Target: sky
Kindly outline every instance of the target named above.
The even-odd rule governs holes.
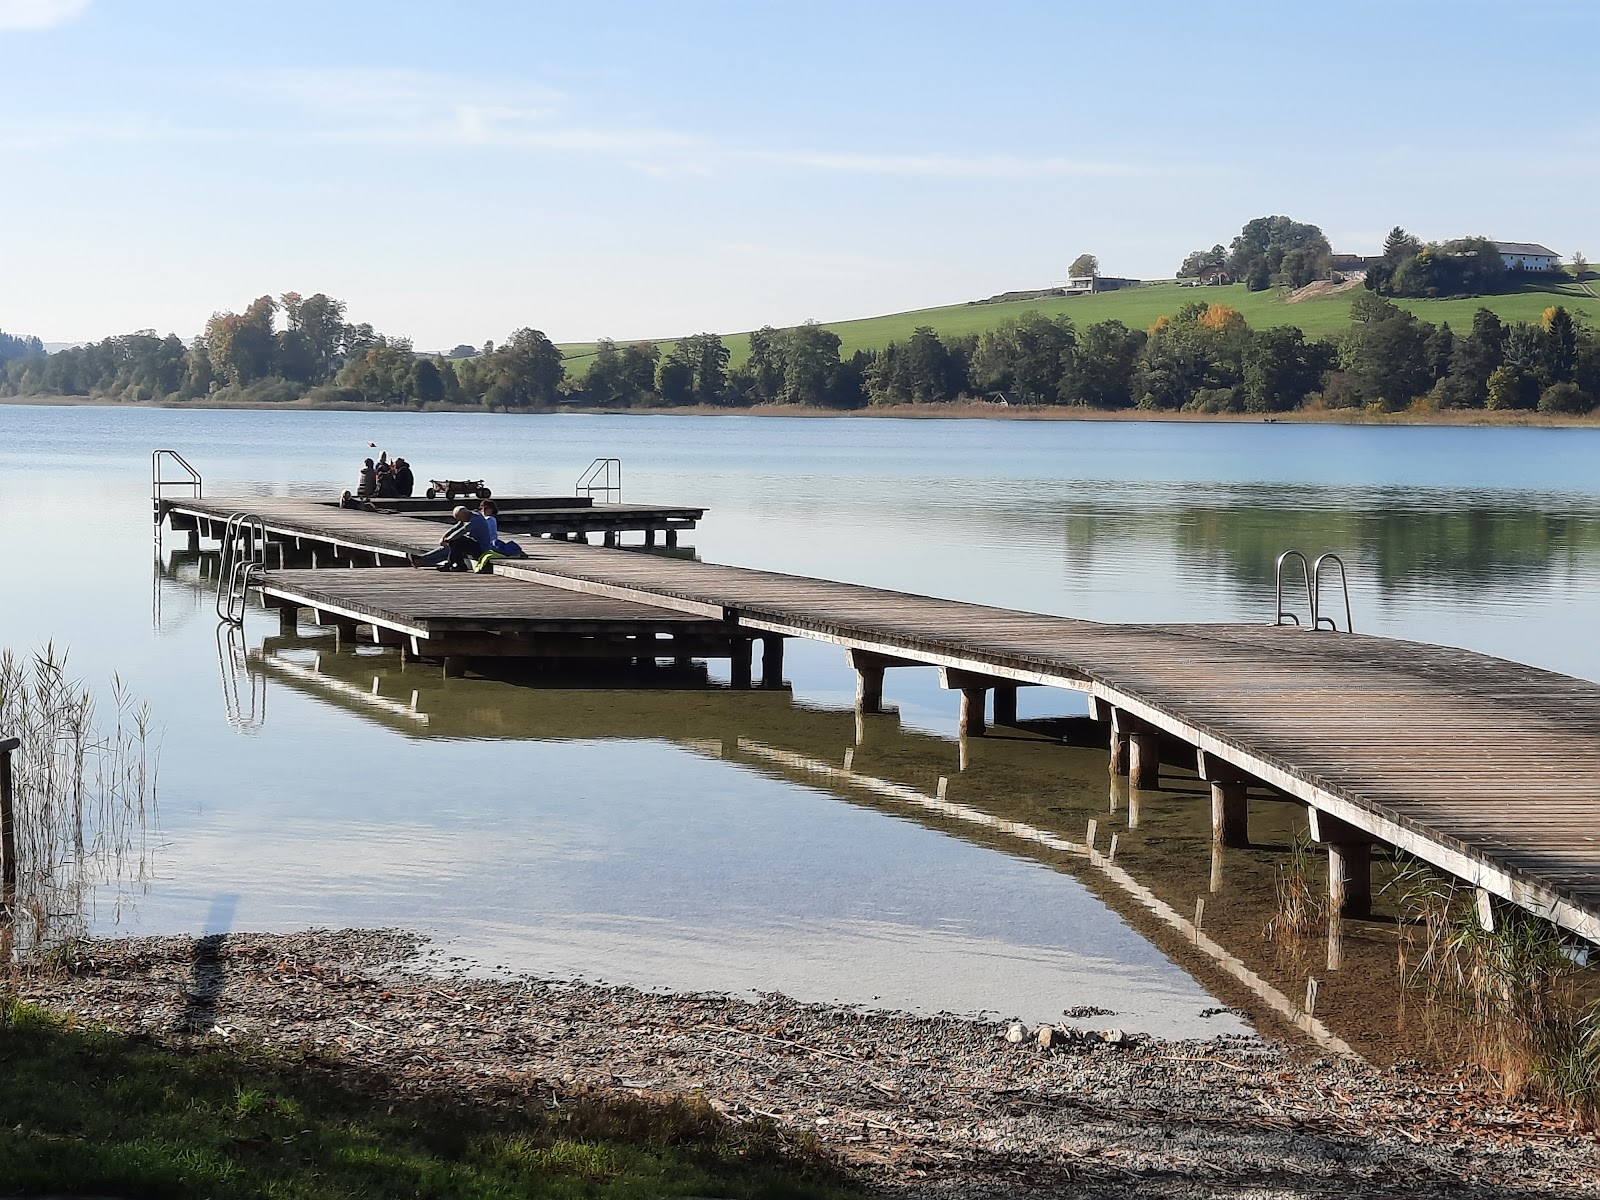
[[[1322,226],[1338,251],[1373,253],[1396,223],[1427,239],[1479,234],[1599,257],[1600,106],[1594,103],[1600,4],[1589,0],[1096,1],[1048,0],[581,3],[367,0],[181,3],[176,0],[0,0],[0,330],[69,343],[147,328],[193,337],[216,310],[240,311],[261,294],[324,292],[348,302],[348,317],[432,351],[536,327],[558,341],[660,337],[892,313],[1062,282],[1075,255],[1094,252],[1105,274],[1169,278],[1188,250],[1228,241],[1251,216],[1281,213]]]

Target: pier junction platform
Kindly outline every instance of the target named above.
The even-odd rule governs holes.
[[[1537,914],[1578,937],[1600,945],[1600,685],[1464,650],[1360,634],[1263,625],[1106,624],[583,543],[594,534],[616,545],[627,530],[669,539],[704,515],[702,509],[526,504],[508,499],[502,509],[533,514],[521,529],[528,558],[497,561],[490,576],[399,570],[326,570],[330,567],[392,567],[437,544],[443,512],[378,513],[305,500],[239,495],[157,500],[156,520],[193,535],[262,540],[247,586],[293,633],[302,611],[346,637],[397,646],[407,658],[442,661],[446,674],[463,674],[475,659],[728,658],[734,687],[755,685],[755,647],[760,646],[760,685],[781,687],[784,639],[799,637],[840,645],[856,675],[858,723],[881,708],[885,671],[916,666],[937,668],[943,686],[959,697],[962,741],[1015,721],[1017,688],[1043,685],[1083,693],[1110,750],[1110,769],[1136,789],[1156,787],[1163,767],[1191,769],[1210,787],[1213,841],[1219,846],[1248,844],[1252,788],[1306,805],[1313,839],[1327,851],[1331,912],[1360,917],[1370,908],[1373,847],[1401,850],[1478,889],[1480,917],[1492,922],[1491,895]],[[239,513],[250,513],[262,535],[228,524]]]

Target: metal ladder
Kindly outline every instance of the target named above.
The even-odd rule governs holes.
[[[1345,564],[1337,554],[1325,551],[1312,564],[1301,550],[1291,548],[1279,555],[1276,561],[1276,606],[1274,626],[1282,626],[1288,621],[1300,627],[1300,621],[1295,613],[1284,608],[1284,577],[1286,564],[1291,558],[1300,560],[1310,611],[1310,624],[1305,627],[1309,632],[1324,629],[1340,631],[1336,618],[1322,614],[1320,604],[1321,583],[1324,567],[1337,567],[1339,582],[1343,597],[1346,623],[1343,632],[1353,632],[1353,625]]]
[[[597,491],[603,494],[603,503],[620,503],[622,496],[622,466],[620,458],[596,458],[582,474],[575,485],[575,494],[587,496],[592,500]]]
[[[233,625],[243,625],[249,587],[253,576],[265,569],[267,539],[263,519],[254,513],[234,512],[228,518],[221,541],[221,560],[218,575],[215,607],[219,619]]]
[[[200,498],[203,493],[203,480],[201,475],[179,452],[169,449],[157,449],[151,453],[151,491],[153,520],[159,525],[163,515],[161,503],[168,488],[188,487],[190,498]],[[165,478],[164,471],[170,465],[183,473],[182,478]]]

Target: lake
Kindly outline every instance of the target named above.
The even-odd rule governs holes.
[[[325,497],[351,486],[370,442],[411,459],[419,477],[483,476],[499,495],[566,494],[593,457],[622,458],[625,499],[707,506],[702,527],[684,539],[701,558],[1105,621],[1271,621],[1277,553],[1336,551],[1349,566],[1354,625],[1363,631],[1455,644],[1600,681],[1598,431],[1167,423],[216,411],[0,405],[1,646],[69,645],[72,673],[102,687],[114,673],[151,706],[162,729],[158,815],[132,884],[102,884],[89,921],[96,932],[162,933],[368,925],[420,929],[470,966],[667,988],[781,991],[801,999],[1048,1019],[1066,1010],[1104,1010],[1097,1022],[1176,1035],[1239,1031],[1248,1022],[1219,1008],[1250,1006],[1134,906],[1062,856],[932,805],[940,790],[959,807],[1076,838],[1092,816],[1124,838],[1120,863],[1178,911],[1190,910],[1210,871],[1208,810],[1180,778],[1135,828],[1108,787],[1104,752],[1034,733],[984,739],[962,772],[955,745],[956,701],[927,669],[890,672],[885,699],[899,710],[856,747],[852,678],[837,647],[790,642],[782,693],[729,692],[724,664],[669,678],[451,679],[375,647],[335,654],[331,637],[278,638],[276,619],[255,610],[238,645],[218,631],[202,560],[173,535],[154,546],[149,518],[149,451],[177,448],[205,475],[207,489]],[[1275,860],[1293,836],[1292,813],[1263,818],[1281,837],[1232,864],[1215,934],[1287,993],[1304,968],[1258,946]],[[1021,716],[1071,718],[1084,710],[1073,693],[1024,689]],[[1352,1028],[1381,1037],[1383,1020],[1352,984],[1343,1002]],[[1374,932],[1367,958],[1394,957]]]

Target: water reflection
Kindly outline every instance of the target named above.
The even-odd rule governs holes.
[[[1256,1024],[1342,1052],[1351,1047],[1380,1059],[1391,1053],[1398,1015],[1392,928],[1370,922],[1351,932],[1335,926],[1325,947],[1350,947],[1332,964],[1297,942],[1272,941],[1263,933],[1274,915],[1273,877],[1302,829],[1298,807],[1264,791],[1252,796],[1255,845],[1227,851],[1211,838],[1209,790],[1193,773],[1165,767],[1162,790],[1129,789],[1125,779],[1107,776],[1105,751],[1090,745],[1098,730],[1079,719],[1032,720],[970,740],[968,770],[954,774],[949,740],[903,726],[894,713],[870,716],[871,737],[856,739],[857,713],[796,703],[787,696],[712,688],[694,696],[659,690],[611,690],[627,679],[596,680],[579,675],[527,675],[513,685],[449,680],[384,655],[332,654],[267,638],[261,663],[285,682],[368,719],[431,738],[484,737],[486,704],[463,695],[474,686],[494,686],[495,737],[575,741],[653,739],[811,791],[896,822],[909,822],[1010,859],[1045,867],[1063,882],[1078,882],[1155,948]],[[1080,972],[1108,968],[1035,949],[1027,952],[1063,975],[1075,996],[1097,990]],[[907,929],[881,925],[870,937],[895,943],[894,985],[926,992],[926,983],[904,979]],[[1117,1009],[1130,1024],[1160,1021],[1118,986],[1095,1003]],[[1080,912],[1065,927],[1049,922],[1035,934],[1079,939],[1093,922]],[[602,939],[637,955],[642,947],[615,927],[620,912],[604,921]],[[994,930],[994,950],[1019,962],[1016,952]],[[1304,996],[1314,978],[1318,1012],[1306,1012]],[[514,940],[505,928],[496,949],[513,955]],[[758,953],[759,939],[745,933],[746,953]],[[594,916],[581,924],[584,937],[595,933]],[[1192,916],[1204,898],[1204,928]]]

